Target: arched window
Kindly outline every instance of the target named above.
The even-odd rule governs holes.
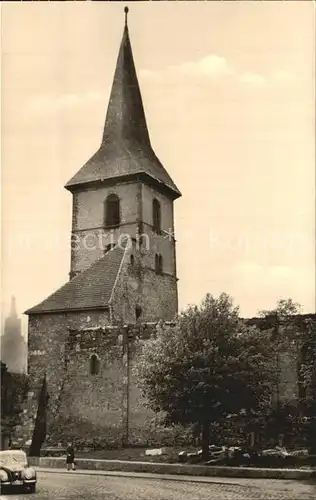
[[[156,254],[155,257],[155,270],[156,274],[162,274],[163,268],[163,260],[162,255],[158,254]]]
[[[105,205],[105,225],[108,226],[118,226],[120,223],[120,201],[117,195],[113,194],[111,194],[106,198]]]
[[[90,374],[92,375],[96,375],[99,373],[100,363],[98,356],[96,354],[92,354],[92,355],[90,358]]]
[[[161,231],[161,209],[159,201],[156,199],[154,199],[153,202],[152,210],[153,220],[153,230],[157,233],[159,234]]]

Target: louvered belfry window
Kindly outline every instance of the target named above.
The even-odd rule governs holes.
[[[117,195],[113,194],[111,194],[106,198],[105,205],[105,225],[113,227],[114,226],[118,226],[120,223],[120,201]]]
[[[159,201],[156,199],[154,199],[153,202],[152,210],[153,216],[153,229],[155,232],[159,234],[161,231],[161,209]]]

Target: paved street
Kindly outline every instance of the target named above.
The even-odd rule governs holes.
[[[77,472],[71,472],[64,474],[49,472],[38,472],[38,492],[32,497],[37,500],[46,500],[54,498],[61,500],[108,500],[182,500],[186,498],[192,500],[314,500],[316,496],[316,484],[293,481],[285,481],[238,479],[211,479],[209,483],[167,480],[163,479],[146,479],[138,477],[129,477],[99,476],[95,474],[81,474]],[[1,500],[30,500],[32,496],[25,494],[1,495]],[[216,481],[224,483],[219,485]]]

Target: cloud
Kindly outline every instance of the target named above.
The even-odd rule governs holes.
[[[102,101],[105,97],[102,93],[95,91],[91,91],[81,94],[68,93],[60,95],[41,95],[33,97],[29,102],[27,107],[30,114],[40,115],[45,114],[54,114],[60,112],[60,111],[88,105],[94,102]]]
[[[277,70],[272,73],[263,74],[249,70],[241,71],[234,67],[232,63],[222,56],[214,54],[209,54],[195,61],[190,61],[177,65],[170,66],[160,71],[148,70],[144,69],[140,71],[140,77],[152,82],[157,83],[163,81],[163,79],[182,76],[201,78],[233,77],[240,84],[245,86],[259,89],[273,85],[285,85],[295,81],[295,76],[291,71],[284,69]]]
[[[212,77],[229,75],[233,73],[232,69],[225,58],[212,54],[210,54],[196,61],[184,63],[180,65],[170,67],[170,70],[173,71],[179,72],[183,74],[197,76],[208,76]]]
[[[210,54],[196,61],[185,62],[178,65],[169,66],[160,71],[141,69],[139,73],[140,78],[153,81],[159,81],[166,76],[172,77],[173,76],[181,76],[206,77],[211,77],[228,76],[234,73],[233,69],[229,65],[225,58],[214,54]]]
[[[249,85],[256,86],[260,86],[258,87],[265,85],[265,84],[267,80],[262,75],[255,73],[248,72],[243,74],[239,76],[240,82]]]

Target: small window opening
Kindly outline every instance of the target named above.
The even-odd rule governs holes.
[[[159,234],[161,231],[161,209],[159,201],[156,199],[154,199],[153,202],[152,210],[153,216],[153,229],[155,232]]]
[[[131,255],[130,258],[130,262],[131,266],[134,266],[135,261],[134,256],[135,255]]]
[[[158,274],[162,274],[163,268],[163,259],[161,255],[160,254],[156,254],[155,257],[155,272]]]
[[[163,260],[162,255],[159,255],[159,269],[160,275],[163,271]]]
[[[105,253],[107,253],[115,247],[115,243],[111,243],[107,245],[105,249]]]
[[[92,375],[96,375],[99,373],[100,363],[98,356],[95,354],[93,354],[90,358],[90,374]]]
[[[142,313],[142,311],[141,307],[137,306],[136,305],[135,312],[136,319],[137,321],[140,317]]]

